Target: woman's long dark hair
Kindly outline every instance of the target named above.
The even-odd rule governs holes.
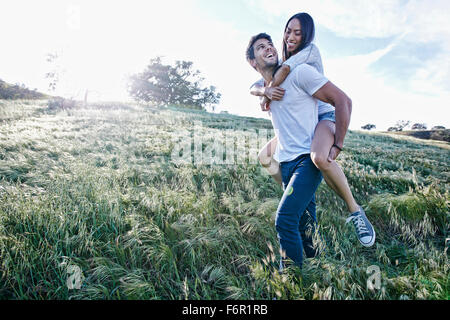
[[[301,43],[299,47],[294,54],[306,47],[314,40],[315,34],[315,29],[314,22],[311,16],[307,13],[298,13],[291,17],[287,22],[284,31],[285,34],[288,25],[291,20],[295,18],[300,22],[302,38]],[[284,33],[283,35],[283,61],[286,61],[294,53],[288,53],[286,44],[284,40]]]

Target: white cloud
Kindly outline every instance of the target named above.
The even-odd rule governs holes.
[[[358,129],[369,122],[376,125],[378,130],[384,130],[393,125],[399,120],[409,120],[413,122],[425,123],[430,127],[436,125],[450,126],[450,118],[445,116],[447,108],[443,102],[450,100],[450,93],[443,93],[438,96],[432,96],[419,93],[400,91],[384,78],[380,76],[375,76],[368,71],[370,64],[380,56],[386,53],[390,48],[386,48],[369,54],[331,59],[327,61],[326,71],[327,77],[347,94],[352,99],[353,107],[350,129]]]
[[[442,32],[448,33],[450,22],[447,14],[450,9],[450,2],[443,0],[426,1],[422,0],[375,0],[371,1],[335,0],[299,1],[281,0],[277,1],[267,0],[247,0],[248,4],[260,12],[269,16],[287,19],[294,14],[300,12],[308,12],[314,19],[316,23],[326,27],[341,36],[350,37],[387,37],[407,33],[411,33],[425,40],[429,38],[430,34],[437,35]]]

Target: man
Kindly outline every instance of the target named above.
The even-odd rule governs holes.
[[[336,121],[335,142],[330,151],[330,159],[335,160],[341,150],[349,124],[352,105],[350,99],[338,88],[312,67],[303,63],[291,71],[281,86],[284,93],[283,100],[271,102],[272,122],[278,141],[274,157],[280,164],[283,186],[285,191],[277,209],[276,228],[282,253],[280,268],[284,268],[286,257],[294,261],[298,266],[302,265],[304,248],[308,258],[316,254],[312,244],[312,236],[307,234],[306,230],[309,222],[316,223],[316,208],[314,194],[323,176],[310,159],[310,148],[318,118],[317,99],[332,104],[336,111]],[[248,63],[263,76],[266,85],[271,82],[278,65],[278,55],[269,35],[262,33],[251,38],[246,52]],[[364,224],[367,219],[365,215],[360,219],[365,219]]]

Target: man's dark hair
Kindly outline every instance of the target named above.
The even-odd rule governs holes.
[[[307,13],[299,13],[294,15],[290,18],[286,24],[284,31],[285,33],[289,22],[293,19],[297,19],[301,26],[301,30],[302,38],[301,43],[297,51],[297,52],[308,46],[314,39],[315,35],[315,29],[314,22],[311,16]],[[292,54],[287,52],[287,47],[285,41],[283,41],[283,61],[286,61]]]
[[[268,34],[264,33],[260,33],[250,38],[248,46],[246,52],[246,57],[247,61],[255,59],[254,50],[253,46],[256,41],[260,39],[267,39],[270,43],[274,43],[273,42],[271,38]]]

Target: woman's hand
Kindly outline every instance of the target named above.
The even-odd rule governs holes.
[[[261,100],[260,98],[260,102],[261,110],[264,111],[269,111],[270,109],[270,101],[265,95]]]
[[[280,87],[265,87],[264,92],[264,96],[271,100],[279,101],[280,100],[283,98],[285,91],[286,90]]]

